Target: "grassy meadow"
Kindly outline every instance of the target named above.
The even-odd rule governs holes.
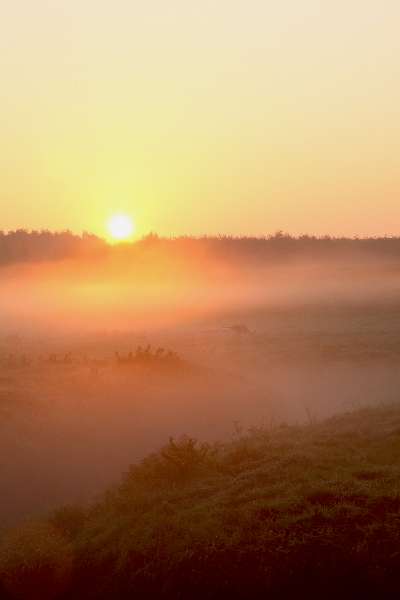
[[[261,427],[244,432],[238,427],[233,440],[227,443],[202,444],[189,437],[171,439],[166,446],[130,467],[120,481],[95,502],[84,506],[66,506],[50,513],[46,518],[25,524],[2,536],[0,551],[1,599],[28,598],[98,599],[144,597],[165,598],[183,598],[338,597],[396,597],[400,591],[399,571],[400,467],[397,460],[400,450],[400,407],[393,406],[361,410],[335,417],[317,424],[271,428]]]

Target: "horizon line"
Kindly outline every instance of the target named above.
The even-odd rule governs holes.
[[[351,236],[347,235],[316,234],[310,233],[293,234],[284,230],[278,230],[273,233],[269,233],[253,235],[244,233],[242,234],[231,234],[227,233],[213,234],[204,233],[200,234],[183,234],[171,235],[159,234],[155,231],[151,231],[141,236],[136,236],[129,239],[117,241],[110,241],[106,236],[102,236],[87,230],[82,230],[79,232],[75,232],[70,229],[51,229],[45,228],[41,229],[19,228],[5,230],[0,228],[0,236],[5,237],[21,234],[30,235],[52,235],[56,236],[67,235],[84,240],[87,237],[94,238],[111,246],[129,245],[152,239],[163,241],[190,240],[196,241],[209,240],[231,240],[240,241],[247,240],[264,241],[280,239],[302,240],[307,239],[319,241],[326,241],[345,240],[352,241],[375,240],[400,240],[400,234],[393,234],[359,235],[355,234]]]

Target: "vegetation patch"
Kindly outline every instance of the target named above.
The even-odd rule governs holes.
[[[189,437],[171,439],[163,448],[132,467],[124,476],[120,484],[107,492],[98,502],[86,508],[65,506],[44,520],[2,535],[0,547],[0,600],[22,599],[101,600],[149,597],[170,599],[189,598],[336,598],[338,594],[346,598],[398,597],[400,590],[400,509],[398,452],[392,436],[383,433],[398,425],[400,410],[397,406],[351,413],[322,423],[264,431],[239,432],[233,442],[226,444],[203,444]]]

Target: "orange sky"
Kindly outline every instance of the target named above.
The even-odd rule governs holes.
[[[261,234],[281,229],[294,233],[362,235],[400,233],[400,35],[400,3],[396,0],[281,0],[275,3],[264,0],[145,0],[7,0],[0,5],[0,65],[1,79],[0,114],[1,228],[39,228],[87,230],[103,235],[109,215],[125,211],[135,218],[138,236],[153,230],[165,235],[210,233]]]

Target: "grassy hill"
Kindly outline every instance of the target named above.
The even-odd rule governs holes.
[[[274,430],[256,429],[244,434],[239,430],[233,442],[211,446],[186,438],[171,441],[160,451],[131,468],[119,485],[90,507],[64,507],[41,522],[29,523],[2,536],[0,552],[1,598],[84,600],[146,598],[332,598],[340,595],[347,598],[398,597],[400,590],[400,407],[392,406],[347,414],[322,423],[296,427],[283,426]]]

